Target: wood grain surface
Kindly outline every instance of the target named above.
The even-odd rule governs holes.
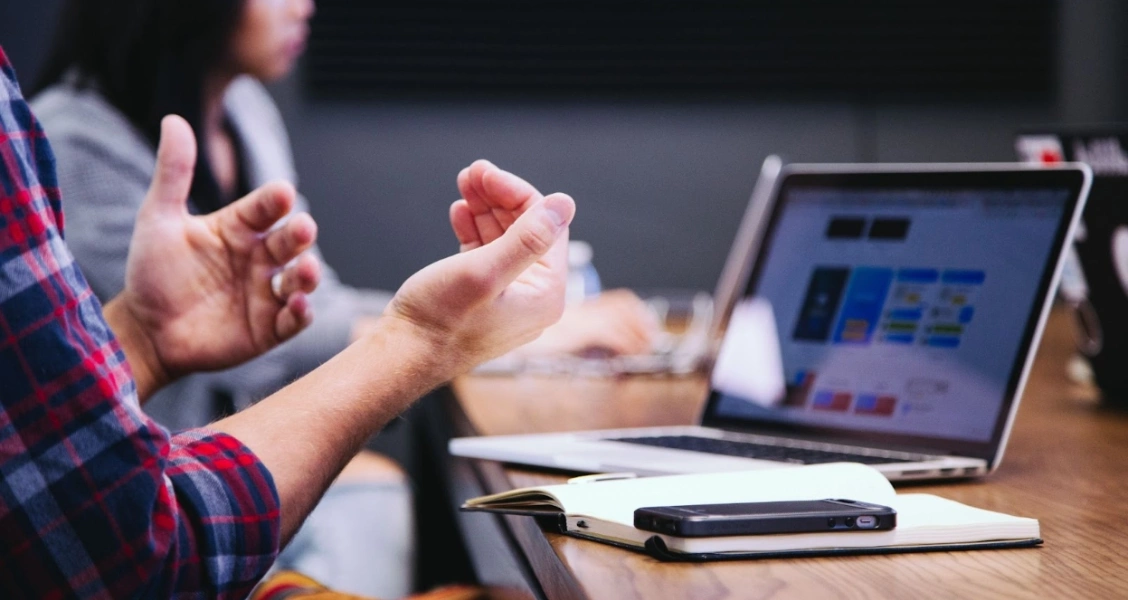
[[[1102,408],[1092,387],[1070,383],[1064,373],[1072,342],[1065,314],[1055,310],[1040,350],[1003,461],[997,471],[980,481],[900,486],[901,491],[933,493],[978,507],[1040,519],[1045,544],[1042,548],[823,558],[753,560],[699,564],[662,563],[638,553],[541,530],[531,518],[510,517],[507,522],[548,598],[763,598],[1128,598],[1128,414]],[[467,377],[453,384],[460,406],[478,433],[489,434],[692,423],[701,406],[706,387],[703,378],[639,378],[601,379]],[[559,475],[481,461],[478,466],[493,473],[486,480],[489,491],[563,481]]]

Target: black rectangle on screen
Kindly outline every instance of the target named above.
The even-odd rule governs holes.
[[[874,218],[868,235],[869,239],[897,241],[905,239],[910,227],[910,220],[906,218]]]
[[[864,233],[866,222],[866,218],[856,217],[832,217],[828,225],[825,236],[829,239],[860,239]]]

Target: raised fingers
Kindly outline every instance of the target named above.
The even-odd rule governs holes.
[[[514,218],[533,204],[543,198],[537,189],[525,180],[511,173],[490,165],[491,168],[484,169],[481,175],[480,182],[481,190],[486,200],[495,211],[500,210],[507,214],[512,214]]]
[[[482,246],[482,241],[479,235],[477,226],[474,221],[474,217],[465,199],[460,199],[452,204],[450,208],[450,219],[452,228],[459,242],[461,253]]]
[[[160,136],[155,169],[143,207],[149,210],[170,211],[177,213],[186,213],[186,204],[192,182],[197,153],[196,141],[191,128],[183,118],[175,115],[170,115],[162,119]]]
[[[536,188],[521,178],[499,168],[485,160],[477,160],[458,175],[458,186],[472,215],[481,243],[489,243],[501,236],[516,220],[524,211],[543,198]]]
[[[296,293],[310,294],[315,290],[320,281],[321,273],[320,262],[309,253],[301,256],[292,264],[284,268],[277,276],[280,280],[277,291],[277,296],[284,301]]]
[[[306,213],[297,213],[282,226],[267,234],[264,241],[268,252],[275,264],[284,265],[311,247],[316,239],[317,233],[317,226],[311,216]]]
[[[242,227],[254,232],[266,232],[291,211],[295,201],[296,193],[292,185],[284,182],[276,182],[264,185],[215,214],[224,219],[224,225],[231,227]]]
[[[313,322],[313,313],[308,296],[300,292],[289,295],[285,304],[275,317],[274,330],[275,335],[280,342],[291,338]]]
[[[495,285],[499,291],[503,289],[535,263],[540,263],[548,269],[551,278],[563,281],[567,268],[567,228],[575,213],[575,202],[566,194],[554,194],[547,197],[528,211],[496,242],[487,244],[477,250],[487,257],[488,271],[496,276]]]
[[[487,243],[501,236],[505,229],[498,221],[481,189],[481,173],[491,165],[487,161],[479,160],[460,172],[457,179],[459,190],[465,201],[475,228],[477,232],[476,236],[483,243]]]

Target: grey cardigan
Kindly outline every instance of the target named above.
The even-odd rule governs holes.
[[[66,241],[94,291],[104,303],[123,289],[126,259],[136,213],[148,187],[155,164],[155,150],[130,122],[95,90],[77,88],[68,81],[47,89],[31,103],[46,132],[57,158],[59,184],[62,191]],[[323,264],[321,285],[311,298],[315,314],[314,323],[302,334],[261,357],[231,370],[190,376],[160,391],[144,409],[172,430],[204,425],[213,417],[211,399],[217,390],[231,394],[240,408],[272,392],[333,356],[347,345],[354,320],[362,314],[379,314],[390,298],[389,293],[352,288],[342,283],[332,269]],[[230,86],[224,101],[228,116],[241,138],[249,182],[253,188],[273,180],[297,181],[289,141],[279,113],[265,89],[255,80],[244,76]],[[306,201],[299,196],[297,210],[307,211]]]

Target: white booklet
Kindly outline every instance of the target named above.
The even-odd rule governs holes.
[[[897,494],[884,475],[869,467],[851,462],[763,470],[625,479],[524,488],[468,500],[462,509],[552,517],[564,533],[650,552],[657,557],[670,560],[694,560],[774,556],[875,553],[1034,546],[1041,543],[1038,520],[984,510],[928,494]],[[633,512],[640,507],[722,503],[826,499],[830,498],[849,499],[889,506],[897,511],[895,529],[882,531],[832,531],[812,533],[702,537],[680,537],[635,529]]]

